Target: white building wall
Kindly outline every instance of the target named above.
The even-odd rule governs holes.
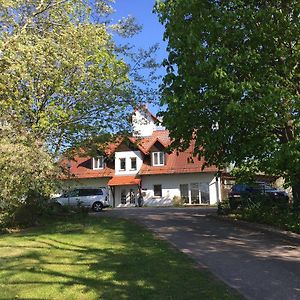
[[[122,152],[116,152],[115,155],[115,175],[118,176],[126,175],[127,176],[134,175],[138,173],[143,163],[141,151],[124,151]],[[125,158],[126,162],[126,170],[120,170],[120,160],[121,158]],[[135,158],[134,157],[136,158],[137,167],[136,170],[132,170],[131,167],[131,158]]]
[[[137,111],[133,114],[132,119],[133,135],[136,136],[151,136],[154,130],[156,130],[156,126],[153,120],[150,115],[149,115],[144,112]]]
[[[189,184],[189,197],[191,197],[191,193],[190,186],[191,183],[208,183],[209,187],[209,198],[211,206],[218,203],[217,196],[218,196],[217,189],[218,186],[219,190],[219,201],[220,199],[220,181],[216,181],[216,178],[214,177],[214,173],[194,173],[190,174],[185,174],[163,175],[152,175],[142,176],[142,191],[144,195],[144,205],[155,206],[164,206],[173,205],[172,201],[175,195],[180,197],[180,184]],[[154,185],[158,185],[162,185],[162,197],[158,197],[154,196]]]

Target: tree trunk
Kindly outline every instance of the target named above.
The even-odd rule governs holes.
[[[295,210],[300,210],[300,178],[295,182],[294,183],[292,187],[293,199],[293,206]]]

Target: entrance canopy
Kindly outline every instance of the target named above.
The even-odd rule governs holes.
[[[137,185],[139,186],[141,182],[141,179],[134,176],[116,176],[112,178],[108,181],[108,186],[114,186],[131,185]]]

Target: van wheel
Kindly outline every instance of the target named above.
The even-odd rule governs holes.
[[[100,202],[99,201],[95,202],[92,206],[92,210],[96,212],[100,212],[103,208],[103,204]]]

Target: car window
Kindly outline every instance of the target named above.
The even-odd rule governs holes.
[[[246,190],[246,186],[243,184],[236,184],[238,185],[234,185],[232,189],[233,192],[242,193],[240,192],[245,192]]]
[[[90,196],[99,195],[103,195],[103,191],[100,189],[80,189],[79,192],[79,196]]]
[[[274,188],[268,185],[264,185],[264,189],[267,190],[274,190]]]
[[[67,193],[67,197],[77,197],[79,193],[79,190],[77,189],[73,190],[72,190]]]

